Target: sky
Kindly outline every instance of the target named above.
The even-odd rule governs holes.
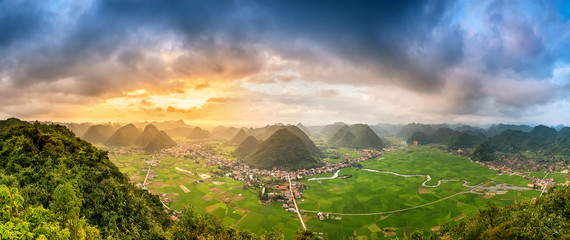
[[[314,125],[337,122],[358,123],[457,123],[480,124],[500,123],[570,125],[570,4],[566,1],[523,0],[519,1],[481,0],[450,1],[440,0],[414,1],[264,1],[237,0],[233,1],[177,0],[168,1],[128,0],[63,0],[41,1],[0,0],[0,118],[16,117],[27,120],[78,122],[120,122],[152,120],[183,120],[190,123],[241,125],[260,125],[279,122]]]

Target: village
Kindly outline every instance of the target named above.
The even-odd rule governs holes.
[[[483,163],[479,162],[479,164],[489,167],[492,170],[496,171],[501,174],[508,175],[516,175],[532,181],[526,186],[536,189],[540,188],[545,189],[556,185],[561,186],[570,186],[570,176],[566,175],[564,181],[560,182],[555,182],[556,179],[547,177],[547,174],[544,178],[540,178],[535,176],[530,176],[528,171],[524,171],[516,168],[515,169],[511,168],[509,163],[516,162],[515,160],[509,159],[505,159],[502,163],[498,164],[493,162]],[[557,173],[568,174],[568,169],[565,169]],[[549,169],[547,173],[556,173],[553,169]]]
[[[202,167],[215,165],[216,169],[207,174],[199,174],[202,180],[197,180],[193,184],[200,184],[213,175],[229,177],[234,180],[244,182],[243,189],[253,188],[257,190],[260,203],[267,206],[277,202],[284,210],[294,214],[298,211],[295,207],[294,200],[302,201],[303,191],[308,188],[301,181],[310,179],[310,176],[319,174],[332,173],[340,169],[350,167],[359,167],[360,162],[377,157],[390,150],[381,151],[375,150],[358,150],[360,157],[352,158],[347,155],[337,155],[331,157],[340,158],[334,163],[328,162],[322,167],[290,171],[282,169],[260,169],[252,168],[241,162],[223,156],[207,145],[194,142],[182,142],[175,147],[162,150],[152,155],[151,159],[144,159],[148,168],[144,181],[136,184],[139,188],[145,189],[153,183],[153,179],[159,175],[152,169],[159,164],[161,158],[168,157],[174,157],[186,159],[194,162],[203,164]],[[487,166],[491,169],[506,175],[519,175],[532,181],[527,187],[545,192],[550,187],[556,185],[568,186],[569,181],[562,183],[555,182],[553,178],[541,178],[530,176],[521,171],[512,171],[508,166],[479,163]],[[483,189],[474,189],[474,193],[486,195],[502,194],[507,191],[490,191]],[[320,221],[329,218],[336,218],[341,216],[331,216],[325,212],[320,212],[315,215]],[[167,207],[173,202],[164,194],[159,197],[162,203]],[[127,154],[137,150],[120,149],[120,153]],[[287,185],[287,179],[291,179],[291,185]],[[339,178],[351,176],[334,176]],[[300,214],[305,213],[301,210]]]
[[[258,196],[262,204],[267,205],[274,203],[278,203],[282,206],[284,210],[296,214],[297,212],[293,200],[302,198],[303,191],[308,187],[299,181],[307,179],[310,176],[318,174],[333,173],[341,168],[354,167],[358,167],[360,162],[380,156],[385,151],[369,150],[365,149],[357,152],[361,156],[357,158],[351,158],[346,155],[335,156],[342,159],[340,162],[332,163],[328,162],[322,167],[289,171],[281,169],[261,169],[251,168],[242,162],[230,159],[215,153],[213,149],[202,144],[191,142],[181,142],[175,147],[164,149],[152,155],[151,159],[145,159],[145,164],[148,168],[143,182],[136,183],[137,187],[144,189],[153,184],[153,179],[157,177],[158,173],[152,169],[160,163],[160,159],[166,157],[173,157],[182,158],[194,161],[198,163],[197,159],[206,159],[207,165],[218,167],[209,174],[229,177],[235,180],[244,182],[243,189],[252,188],[259,189]],[[141,153],[136,149],[121,148],[113,152],[116,154],[124,154]],[[173,202],[165,194],[161,194],[160,199],[166,208]],[[329,217],[327,213],[320,213],[316,215],[321,221]],[[206,174],[199,174],[204,179],[211,177]],[[288,176],[291,181],[291,188],[287,183]],[[203,180],[198,180],[194,184],[204,183]]]

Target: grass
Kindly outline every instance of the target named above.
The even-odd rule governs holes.
[[[494,181],[499,182],[508,183],[517,186],[527,187],[528,184],[532,183],[531,180],[525,179],[523,177],[516,175],[498,175],[497,177],[493,179]]]
[[[134,182],[141,182],[143,181],[149,166],[144,162],[152,160],[152,155],[145,155],[133,154],[131,155],[115,155],[110,157],[117,167],[119,167],[119,170],[124,173]]]
[[[565,183],[567,179],[566,178],[567,174],[563,173],[549,173],[547,176],[547,178],[554,178],[554,182],[559,183]]]
[[[281,229],[287,239],[292,239],[300,224],[295,215],[284,211],[279,204],[264,206],[257,200],[257,191],[253,189],[243,189],[243,183],[226,177],[213,177],[205,179],[203,183],[193,184],[197,180],[202,180],[201,174],[210,174],[217,167],[207,166],[206,160],[163,157],[153,171],[158,172],[158,176],[148,188],[152,192],[158,194],[166,193],[167,197],[176,200],[169,206],[174,209],[182,209],[190,205],[200,211],[207,211],[221,219],[227,224],[259,234],[271,231],[276,225]],[[438,188],[428,188],[420,186],[426,177],[402,177],[389,174],[370,172],[353,168],[345,168],[340,171],[339,175],[352,175],[352,178],[315,181],[303,181],[309,188],[303,193],[304,201],[297,201],[301,209],[341,213],[360,213],[383,212],[412,207],[433,202],[469,189],[460,182],[443,182]],[[459,219],[472,216],[489,202],[505,205],[539,196],[539,192],[531,191],[508,191],[507,193],[489,198],[474,194],[460,194],[436,203],[406,211],[388,214],[367,216],[337,216],[341,219],[327,219],[321,222],[314,213],[305,213],[307,227],[316,232],[325,234],[331,239],[339,239],[353,237],[360,239],[384,239],[384,231],[393,231],[397,234],[386,238],[403,237],[405,233],[418,229],[428,232],[431,228],[444,224],[456,224]],[[438,179],[464,179],[471,185],[491,180],[525,187],[528,181],[519,176],[499,175],[485,167],[472,162],[467,159],[424,146],[401,149],[389,152],[378,158],[360,163],[366,168],[389,171],[405,174],[430,174],[433,180],[428,184],[435,184]],[[144,162],[144,158],[151,158],[147,155],[132,155],[130,156],[112,156],[112,161],[124,172],[133,178],[144,176],[148,167]],[[348,149],[331,149],[354,158],[357,151]],[[216,146],[219,155],[233,151],[231,147]],[[179,185],[185,186],[190,192],[185,193]],[[321,174],[313,177],[325,177],[333,174]]]
[[[216,143],[212,144],[214,145],[213,149],[216,153],[225,157],[226,158],[234,160],[237,160],[237,157],[233,155],[233,153],[237,147],[238,146],[232,146],[224,145],[221,143]]]
[[[298,203],[301,209],[338,213],[364,213],[385,212],[422,205],[450,196],[468,189],[459,182],[443,182],[438,188],[427,188],[420,186],[426,177],[401,177],[389,174],[369,172],[350,168],[340,170],[339,175],[350,174],[353,178],[303,182],[310,187],[304,194],[306,200]],[[540,194],[535,191],[511,191],[501,195],[497,195],[492,198],[483,198],[483,196],[469,193],[457,195],[436,203],[406,211],[388,214],[365,216],[354,216],[344,215],[339,219],[328,219],[321,221],[314,217],[306,222],[307,226],[317,232],[326,232],[331,240],[353,237],[384,238],[383,231],[389,229],[397,231],[395,237],[403,238],[404,233],[418,229],[428,232],[431,228],[446,224],[454,224],[462,218],[474,215],[478,209],[485,207],[488,202],[495,202],[501,205],[512,204],[517,201],[527,200]],[[478,184],[490,180],[526,186],[526,180],[519,176],[498,176],[494,171],[466,159],[427,147],[413,147],[390,152],[377,159],[372,159],[361,163],[366,168],[389,171],[405,174],[428,174],[432,176],[432,185],[439,179],[465,179],[471,184]]]
[[[177,210],[190,206],[199,211],[207,211],[223,220],[224,224],[237,226],[238,228],[260,234],[272,231],[275,226],[280,228],[287,239],[292,239],[295,233],[301,226],[296,216],[283,210],[279,204],[274,204],[270,206],[264,206],[258,201],[256,189],[243,190],[244,183],[225,177],[214,177],[203,179],[200,174],[212,175],[209,173],[217,167],[207,166],[205,159],[187,159],[171,157],[162,157],[157,167],[152,168],[159,174],[148,188],[152,193],[159,194],[165,193],[167,197],[174,200],[170,208]],[[113,156],[112,160],[122,171],[134,168],[132,163],[138,163],[141,156],[133,155],[129,156]],[[146,174],[147,165],[143,162],[136,166],[144,170],[138,172]],[[190,191],[185,193],[179,185],[183,185]],[[197,180],[204,180],[203,183],[193,184]],[[177,168],[185,170],[180,172]]]
[[[554,182],[559,183],[564,183],[567,181],[565,180],[570,180],[570,179],[566,179],[567,173],[555,173],[537,172],[532,172],[528,175],[532,177],[534,177],[532,176],[542,179],[545,177],[548,178],[554,178]]]
[[[389,136],[391,137],[384,137],[383,139],[387,140],[390,144],[395,145],[403,145],[401,144],[406,143],[406,139],[404,139],[397,137]]]
[[[325,150],[325,154],[329,154],[329,155],[337,153],[341,155],[341,157],[337,159],[333,159],[327,158],[327,161],[334,163],[343,161],[343,160],[342,156],[346,155],[350,157],[351,158],[358,158],[364,156],[361,154],[357,152],[359,151],[355,149],[343,148],[329,148]]]
[[[440,179],[460,179],[468,181],[468,185],[475,185],[489,180],[495,176],[496,172],[478,164],[473,163],[469,160],[460,156],[452,155],[440,150],[432,148],[428,146],[411,146],[401,150],[392,151],[382,155],[386,159],[380,160],[374,160],[363,162],[362,165],[366,168],[396,172],[402,174],[429,174],[433,179],[427,183],[433,185]]]

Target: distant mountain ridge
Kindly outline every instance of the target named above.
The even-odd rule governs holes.
[[[540,125],[534,128],[529,132],[525,132],[517,130],[507,130],[495,136],[489,138],[477,145],[473,152],[474,159],[481,161],[491,161],[496,159],[495,152],[514,153],[528,151],[532,151],[536,153],[554,156],[557,155],[570,155],[570,127],[564,127],[558,132],[553,128]]]
[[[192,129],[190,133],[187,137],[189,139],[195,140],[200,139],[204,139],[211,138],[214,136],[207,130],[203,129],[199,127],[196,127]]]
[[[211,131],[211,134],[216,137],[228,140],[233,138],[241,129],[234,127],[230,127],[218,126]]]
[[[408,144],[412,144],[417,143],[422,145],[436,143],[445,144],[453,148],[468,148],[473,147],[487,138],[482,132],[477,133],[477,131],[465,131],[463,132],[445,127],[439,129],[432,134],[426,134],[422,132],[415,132],[407,141]]]
[[[533,127],[532,127],[528,125],[522,125],[504,124],[494,124],[489,127],[487,131],[487,135],[491,137],[494,136],[498,135],[507,130],[513,130],[525,132],[529,132],[533,130]]]
[[[328,143],[331,145],[338,147],[344,147],[360,149],[381,149],[387,146],[385,142],[367,125],[363,124],[356,124],[351,126],[343,125],[334,125],[327,129],[322,130],[326,132],[323,134],[330,135],[331,130],[336,130],[336,133],[329,138]]]
[[[117,129],[110,125],[91,125],[86,131],[81,138],[91,143],[95,144],[99,144],[105,142]]]
[[[111,137],[104,142],[104,145],[109,146],[116,146],[121,147],[130,146],[135,144],[135,140],[140,136],[141,132],[134,124],[129,124],[127,125],[122,127],[115,131]]]
[[[248,136],[248,134],[244,131],[246,130],[240,129],[228,143],[231,145],[240,145]]]

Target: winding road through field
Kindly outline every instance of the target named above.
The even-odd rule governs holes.
[[[467,181],[463,180],[455,179],[439,179],[436,185],[427,185],[426,183],[430,181],[432,179],[430,175],[424,175],[420,174],[416,175],[406,175],[388,171],[384,171],[369,169],[361,169],[369,172],[386,173],[391,174],[403,177],[426,177],[426,179],[422,184],[422,186],[427,187],[436,187],[440,186],[441,182],[461,181],[463,182],[463,186],[472,188],[476,186],[467,185]]]
[[[392,174],[397,176],[406,177],[426,177],[426,180],[422,184],[422,186],[427,187],[436,187],[440,186],[441,182],[459,181],[463,181],[463,186],[471,189],[465,191],[459,192],[449,196],[430,202],[416,206],[400,209],[390,211],[369,213],[338,213],[326,212],[334,215],[359,216],[382,215],[400,212],[406,211],[423,207],[437,203],[456,196],[461,194],[470,193],[473,189],[478,188],[489,189],[486,187],[481,187],[485,184],[494,181],[490,180],[476,185],[467,185],[467,181],[463,180],[455,179],[439,179],[436,185],[427,185],[426,183],[432,180],[431,175],[416,174],[418,175],[406,175],[388,171],[384,171],[369,169],[360,169],[367,171],[372,172]],[[532,190],[532,188],[519,187],[515,186],[501,186],[502,189],[527,190]],[[308,180],[317,180],[334,179],[338,177],[338,170],[333,177],[315,178]],[[304,210],[302,211],[316,213],[323,211]]]
[[[406,211],[410,210],[427,206],[453,197],[458,195],[463,194],[470,192],[471,188],[470,190],[465,191],[454,194],[431,202],[416,206],[402,209],[399,209],[391,211],[380,212],[370,213],[339,213],[325,212],[327,213],[335,215],[357,216],[363,216],[378,215],[382,215],[400,212]],[[318,213],[319,211],[306,210],[302,210],[306,212]]]

